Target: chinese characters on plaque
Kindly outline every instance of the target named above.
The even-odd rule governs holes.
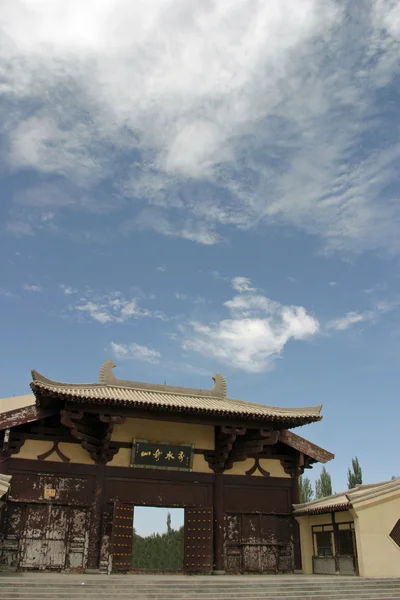
[[[165,469],[182,470],[191,471],[193,462],[193,445],[185,444],[176,445],[174,444],[151,442],[144,440],[134,440],[132,448],[131,466],[141,468],[154,468]]]

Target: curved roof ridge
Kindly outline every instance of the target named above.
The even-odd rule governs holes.
[[[112,373],[114,365],[113,361],[106,361],[100,369],[100,383],[69,384],[50,380],[33,369],[31,387],[33,392],[40,397],[40,393],[54,394],[60,397],[69,398],[75,402],[87,402],[147,408],[154,410],[173,410],[237,416],[260,420],[286,421],[286,428],[305,424],[321,420],[321,414],[322,404],[312,407],[284,408],[255,403],[250,401],[231,399],[226,396],[226,383],[224,378],[218,374],[214,376],[214,387],[210,390],[194,389],[122,380],[116,379]]]

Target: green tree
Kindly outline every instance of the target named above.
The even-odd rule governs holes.
[[[172,530],[171,523],[171,515],[168,511],[167,520],[167,530],[168,534],[170,534]]]
[[[320,477],[316,480],[315,485],[315,495],[316,499],[319,499],[328,496],[332,495],[332,485],[331,476],[326,470],[325,465],[321,471]]]
[[[132,557],[132,567],[137,570],[180,571],[183,569],[184,555],[184,526],[178,530],[174,530],[171,525],[171,515],[167,516],[167,532],[162,534],[158,534],[153,533],[145,537],[141,537],[136,534],[134,539]]]
[[[313,498],[313,491],[311,483],[309,478],[305,476],[301,475],[299,479],[300,501],[301,504],[311,501]]]
[[[356,457],[352,459],[352,469],[348,469],[348,489],[351,489],[362,483],[362,470],[361,468],[357,457]]]

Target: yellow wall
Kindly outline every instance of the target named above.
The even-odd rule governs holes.
[[[214,450],[214,430],[212,426],[141,419],[127,418],[124,424],[114,426],[112,441],[126,442],[131,443],[135,439],[144,439],[152,441],[193,444],[197,449]],[[26,440],[19,453],[12,457],[36,460],[38,456],[43,454],[52,448],[54,444],[50,441]],[[71,463],[94,464],[87,451],[78,443],[63,443],[59,443],[59,449],[69,458]],[[260,466],[270,473],[271,477],[291,478],[283,469],[279,459],[260,459]],[[131,452],[130,448],[120,448],[118,452],[108,464],[108,466],[130,467]],[[254,464],[254,459],[250,459],[234,464],[232,469],[224,473],[228,475],[244,475]],[[193,463],[193,471],[201,473],[213,473],[202,455],[195,453]],[[46,460],[56,462],[62,461],[54,451]],[[257,470],[253,476],[262,477],[261,473]]]
[[[151,441],[194,444],[195,448],[210,449],[214,449],[214,428],[210,426],[185,423],[178,423],[153,420],[128,418],[123,425],[115,425],[112,437],[112,441],[129,442],[136,438]]]
[[[302,561],[302,570],[303,574],[313,574],[312,556],[313,558],[313,545],[312,532],[311,525],[309,521],[310,517],[306,516],[301,517],[295,517],[299,524],[300,532],[301,555]]]
[[[205,426],[187,423],[176,423],[128,418],[123,425],[115,425],[111,441],[131,442],[136,438],[164,442],[193,444],[195,448],[211,450],[214,448],[214,428],[210,426]],[[36,460],[38,456],[43,454],[52,448],[54,442],[48,441],[26,440],[19,453],[12,457],[16,458]],[[70,463],[95,464],[87,452],[79,443],[59,443],[59,448],[66,457],[70,458]],[[108,464],[108,466],[130,467],[131,452],[130,448],[120,448],[118,452]],[[203,455],[194,454],[193,471],[203,473],[212,473]],[[45,461],[63,462],[54,451]]]
[[[400,549],[388,535],[400,517],[400,492],[396,492],[392,497],[378,503],[375,499],[371,501],[354,505],[355,524],[359,569],[360,575],[366,577],[400,577]]]
[[[12,456],[13,459],[27,459],[36,460],[38,456],[42,455],[53,447],[53,442],[49,441],[30,440],[26,440],[19,453]],[[70,463],[90,464],[94,464],[94,462],[91,458],[88,453],[80,444],[59,442],[59,450],[68,458],[70,458]],[[62,462],[62,459],[54,452],[45,461]]]
[[[271,477],[291,478],[284,470],[281,464],[279,459],[260,459],[260,466],[265,470],[269,472]],[[249,458],[242,462],[234,463],[233,467],[229,470],[224,472],[225,475],[245,475],[246,472],[254,466],[254,458]],[[252,476],[263,476],[261,472],[258,469]]]

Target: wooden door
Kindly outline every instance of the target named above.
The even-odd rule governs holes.
[[[48,513],[46,543],[47,541],[46,553],[44,559],[45,563],[44,565],[46,569],[60,570],[65,568],[67,552],[68,511],[68,507],[62,506],[51,505],[47,507]]]
[[[253,514],[226,514],[225,519],[225,567],[228,572],[271,573],[281,573],[292,572],[294,567],[293,535],[291,518],[282,516]]]
[[[184,546],[184,571],[190,573],[210,573],[213,568],[213,512],[212,508],[197,508],[187,507],[185,511]]]
[[[86,568],[88,545],[88,537],[90,525],[89,518],[89,514],[87,508],[79,508],[71,507],[69,519],[68,548],[67,553],[67,568],[71,570],[82,571]]]
[[[23,530],[21,534],[20,555],[18,566],[23,569],[42,570],[61,570],[65,569],[82,571],[86,568],[89,524],[88,519],[88,509],[84,508],[58,505],[28,504],[24,506]]]
[[[115,501],[114,506],[112,526],[111,552],[112,556],[112,572],[128,572],[131,568],[133,540],[133,530],[134,506],[131,504]]]
[[[21,540],[23,531],[23,510],[24,506],[21,504],[7,502],[3,509],[5,511],[2,531],[0,532],[1,538],[0,564],[3,566],[14,568],[18,567]]]
[[[21,568],[34,569],[45,569],[47,548],[46,537],[46,533],[48,518],[48,505],[30,505],[26,506],[25,522],[21,547],[21,555],[19,565]]]

